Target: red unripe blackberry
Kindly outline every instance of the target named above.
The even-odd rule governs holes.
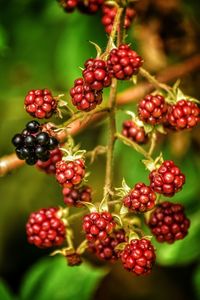
[[[116,224],[112,216],[109,212],[105,212],[99,213],[96,212],[85,215],[83,219],[83,229],[86,234],[86,238],[88,241],[105,240],[109,234],[113,231]]]
[[[36,164],[37,168],[42,171],[48,174],[55,174],[56,172],[56,163],[62,160],[62,151],[58,148],[55,149],[50,151],[50,158],[46,162],[42,162],[40,159]]]
[[[155,250],[152,244],[151,245],[151,241],[144,238],[140,239],[134,239],[129,242],[125,247],[121,254],[121,260],[123,265],[125,269],[137,275],[142,275],[149,274],[151,271],[156,259]]]
[[[40,248],[47,248],[55,246],[59,246],[64,243],[66,233],[66,229],[64,224],[62,220],[57,216],[58,208],[48,208],[46,209],[41,209],[38,211],[31,214],[26,225],[26,231],[29,243],[34,245]]]
[[[58,0],[58,1],[63,8],[65,12],[66,12],[70,13],[74,11],[77,6],[78,2],[78,0]]]
[[[102,8],[102,13],[103,15],[101,21],[105,28],[105,31],[109,34],[111,33],[113,25],[117,10],[117,7],[110,5],[103,5]],[[131,7],[127,7],[129,8],[126,8],[126,14],[124,22],[124,26],[127,30],[129,28],[132,22],[132,21],[136,15],[136,11]]]
[[[113,262],[117,260],[119,258],[121,251],[114,248],[119,244],[125,242],[125,233],[123,229],[119,230],[115,230],[103,240],[97,240],[93,242],[89,242],[89,246],[88,244],[89,250],[91,250],[99,259],[106,260]]]
[[[143,127],[139,127],[134,121],[130,120],[127,120],[123,122],[123,125],[122,134],[126,137],[135,142],[139,144],[143,144],[147,143],[148,139],[148,135],[145,132]]]
[[[70,188],[77,186],[81,183],[84,177],[85,173],[85,164],[84,160],[80,159],[77,159],[73,161],[66,161],[62,160],[57,163],[56,164],[56,178],[59,183],[64,186]]]
[[[45,89],[42,90],[40,89],[36,90],[33,90],[29,91],[26,97],[24,102],[26,111],[32,116],[40,119],[45,118],[50,118],[55,111],[57,107],[57,101],[53,98],[52,94],[49,90]]]
[[[107,65],[108,63],[108,68],[110,75],[120,80],[127,80],[131,78],[134,75],[138,73],[139,69],[142,65],[143,61],[141,57],[134,51],[130,48],[130,46],[126,44],[123,44],[119,46],[119,47],[112,50],[111,51],[108,58]]]
[[[166,121],[166,116],[168,108],[168,104],[165,101],[164,97],[161,95],[148,95],[138,103],[138,113],[139,117],[142,121],[152,125],[155,125],[160,124]]]
[[[79,188],[73,188],[63,187],[62,193],[64,197],[64,203],[68,206],[81,207],[84,205],[79,202],[91,202],[91,188],[87,186],[83,186]]]
[[[124,205],[130,209],[131,211],[136,212],[144,213],[145,212],[152,209],[155,206],[156,196],[155,192],[148,186],[147,186],[143,183],[137,183],[133,189],[124,197],[123,201]]]
[[[77,78],[74,83],[74,87],[70,89],[70,94],[72,98],[72,102],[74,106],[76,106],[78,110],[86,111],[90,111],[92,110],[98,105],[102,102],[102,91],[95,91],[91,89],[90,85],[85,83],[83,79],[84,78]]]
[[[151,213],[150,218],[148,222],[148,226],[150,227],[152,234],[156,237],[157,241],[163,243],[161,242],[173,243],[177,240],[183,239],[187,234],[190,223],[189,219],[187,219],[184,212],[184,208],[181,204],[177,204],[168,202],[164,202],[159,204],[155,210]]]
[[[173,161],[167,160],[165,160],[158,169],[153,170],[149,175],[150,183],[151,188],[156,192],[160,194],[170,197],[174,196],[173,195],[181,190],[185,182],[185,176],[180,170],[174,163]]]
[[[81,12],[87,14],[93,14],[97,12],[100,8],[102,5],[104,1],[105,0],[88,0],[86,1],[82,0],[78,0],[78,8],[80,11]]]
[[[177,130],[189,129],[194,127],[199,123],[200,119],[200,110],[198,106],[193,102],[184,100],[180,100],[174,105],[169,105],[168,110],[167,116],[167,120],[172,127],[173,128]]]
[[[111,78],[107,70],[107,62],[100,59],[89,59],[84,63],[85,68],[82,73],[85,81],[91,88],[93,90],[97,91],[101,91],[102,89],[111,85]]]

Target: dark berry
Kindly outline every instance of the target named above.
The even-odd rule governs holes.
[[[25,146],[30,147],[31,148],[35,146],[36,142],[36,138],[35,137],[31,135],[27,135],[24,139],[24,142]]]
[[[26,225],[26,230],[28,241],[30,244],[34,244],[36,246],[40,248],[48,248],[54,246],[58,246],[62,245],[65,239],[66,231],[66,230],[65,226],[63,222],[57,215],[58,209],[56,208],[49,208],[47,209],[42,209],[36,212],[31,214]]]
[[[64,203],[68,206],[81,207],[84,205],[79,202],[91,202],[91,188],[87,186],[83,186],[79,188],[72,188],[64,187],[62,191],[62,193],[64,197]]]
[[[100,240],[98,239],[93,242],[89,242],[88,246],[91,251],[100,259],[105,260],[107,260],[111,262],[115,262],[120,256],[121,251],[114,248],[117,246],[117,245],[126,241],[125,234],[124,230],[122,229],[118,230],[114,230],[111,234],[107,235],[107,236],[104,240]]]
[[[141,127],[137,126],[137,124],[131,120],[127,120],[123,122],[123,125],[122,134],[126,137],[135,142],[139,144],[143,144],[147,143],[148,139],[148,135],[145,132],[143,127]]]
[[[148,186],[147,186],[143,183],[137,183],[134,188],[129,192],[127,196],[124,197],[123,201],[124,205],[130,209],[131,211],[143,213],[147,211],[152,209],[155,206],[156,196],[155,192]]]
[[[36,163],[38,159],[37,157],[33,155],[34,156],[30,156],[26,159],[26,163],[29,165],[33,165],[36,164]]]
[[[100,59],[89,59],[84,63],[85,68],[82,73],[85,81],[90,87],[93,90],[97,91],[101,91],[102,89],[111,85],[111,78],[109,74],[108,73],[107,66],[107,62]]]
[[[174,163],[173,161],[168,160],[163,162],[159,168],[154,170],[149,174],[150,184],[151,188],[156,192],[160,194],[162,194],[166,196],[171,197],[176,193],[182,190],[182,188],[185,182],[185,176],[180,170]]]
[[[39,133],[36,137],[37,143],[40,145],[48,145],[49,143],[50,138],[49,137],[48,133],[44,132]]]
[[[51,150],[55,149],[58,145],[59,144],[58,140],[54,137],[49,137],[48,148],[50,150]]]
[[[43,157],[47,154],[47,150],[45,146],[37,145],[37,147],[35,149],[35,153],[37,157],[41,159]]]
[[[194,127],[199,123],[200,119],[200,110],[198,106],[193,102],[185,100],[180,100],[174,105],[169,105],[168,111],[167,114],[167,120],[171,126],[173,128],[177,130],[189,129]]]
[[[56,178],[59,183],[64,186],[70,188],[77,186],[81,183],[85,175],[85,165],[84,160],[80,159],[76,159],[78,160],[70,161],[66,161],[62,160],[57,163],[56,166]]]
[[[105,240],[110,233],[114,230],[116,224],[113,219],[112,215],[108,212],[103,212],[101,213],[91,213],[84,216],[83,221],[83,229],[86,234],[86,238],[88,241]]]
[[[24,160],[25,158],[23,154],[23,148],[16,148],[15,150],[16,154],[19,159]]]
[[[120,80],[127,80],[131,78],[134,75],[138,73],[139,69],[142,65],[143,61],[141,57],[134,51],[130,48],[130,46],[126,44],[122,44],[117,48],[115,48],[110,52],[107,63],[110,76],[114,77]]]
[[[165,101],[164,97],[160,95],[148,95],[138,103],[138,113],[139,117],[142,121],[152,125],[155,125],[160,124],[166,122],[166,116],[168,108],[168,104]]]
[[[29,91],[25,99],[25,107],[27,112],[32,116],[40,119],[45,118],[50,118],[55,111],[56,111],[57,105],[57,101],[53,98],[52,94],[49,90],[45,89],[41,90],[39,89],[37,90],[33,90]]]
[[[148,225],[150,227],[152,234],[156,237],[157,241],[163,243],[161,242],[173,243],[177,240],[183,239],[187,234],[190,223],[189,219],[187,219],[184,212],[184,208],[181,204],[177,204],[168,202],[164,202],[159,204],[155,210],[151,213]]]
[[[47,161],[43,162],[40,160],[39,159],[36,165],[41,171],[43,171],[48,174],[55,174],[56,170],[56,163],[62,160],[62,153],[60,149],[58,148],[55,149],[50,151],[50,157]]]
[[[151,245],[151,241],[144,238],[140,239],[134,239],[129,242],[125,247],[121,254],[121,260],[123,265],[126,270],[135,274],[136,275],[142,275],[149,274],[151,271],[156,259],[155,250],[152,244]]]
[[[102,91],[96,91],[91,89],[90,85],[85,83],[83,79],[84,78],[78,78],[74,83],[74,87],[70,89],[70,94],[72,98],[72,102],[74,106],[76,106],[78,110],[86,111],[90,111],[94,109],[97,105],[101,104],[102,100]]]
[[[32,121],[31,121],[26,124],[26,128],[29,132],[33,133],[37,133],[38,132],[40,127],[40,123],[34,120]]]
[[[22,146],[24,142],[24,138],[22,134],[16,134],[12,139],[12,144],[16,147],[18,147]]]

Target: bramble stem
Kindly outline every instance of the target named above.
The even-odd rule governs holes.
[[[157,136],[156,132],[154,131],[151,136],[150,147],[148,152],[149,156],[153,156],[152,155],[156,146]]]
[[[139,153],[143,155],[146,159],[150,159],[150,160],[152,159],[148,152],[147,152],[140,146],[136,143],[127,138],[121,134],[119,133],[117,133],[115,134],[116,138],[117,138],[126,144],[131,147]]]

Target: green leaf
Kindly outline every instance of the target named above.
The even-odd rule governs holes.
[[[197,212],[188,218],[191,220],[191,225],[189,229],[189,232],[186,238],[182,240],[178,241],[171,245],[167,244],[160,244],[156,242],[152,242],[156,245],[157,251],[157,262],[162,265],[182,265],[190,263],[199,257],[199,248],[200,230],[200,226],[199,211],[197,211]]]
[[[84,263],[78,267],[69,267],[63,257],[55,257],[50,259],[51,258],[44,259],[35,265],[29,272],[25,278],[22,284],[21,297],[22,300],[50,300],[70,300],[79,299],[84,300],[91,299],[91,297],[98,285],[98,284],[102,277],[106,275],[107,271],[101,268],[95,269],[86,263]]]
[[[10,292],[9,288],[7,287],[3,281],[0,281],[0,299],[3,300],[10,300],[14,299]]]

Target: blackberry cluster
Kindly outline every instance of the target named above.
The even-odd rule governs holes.
[[[16,147],[15,151],[18,158],[22,160],[25,160],[28,165],[32,165],[36,164],[38,160],[40,160],[44,162],[50,159],[50,150],[51,150],[55,149],[58,145],[58,140],[54,137],[50,136],[47,132],[42,132],[41,129],[39,122],[35,121],[31,121],[26,124],[26,128],[20,133],[15,135],[12,139],[12,144]]]
[[[107,4],[102,6],[102,15],[103,15],[101,20],[103,25],[104,25],[106,33],[110,34],[112,30],[113,25],[117,10],[116,6],[108,5]],[[132,22],[136,15],[136,11],[131,7],[127,7],[126,9],[126,13],[124,23],[124,28],[127,29],[130,27]]]
[[[183,239],[187,234],[190,223],[189,219],[187,219],[184,213],[184,207],[180,204],[176,204],[169,202],[162,202],[164,203],[159,204],[157,208],[151,213],[148,225],[150,228],[152,233],[160,243],[161,242],[173,243],[177,240]]]
[[[78,207],[78,208],[83,206],[83,204],[79,202],[91,202],[91,188],[87,186],[81,186],[83,187],[75,188],[75,187],[73,188],[63,187],[62,193],[64,198],[64,203],[68,206]]]
[[[113,219],[112,215],[109,212],[95,213],[96,212],[85,215],[83,219],[83,229],[86,234],[86,238],[88,241],[92,241],[101,240],[99,241],[105,240],[114,229],[116,224]]]
[[[72,98],[72,102],[74,106],[76,106],[78,110],[86,111],[90,111],[92,110],[98,105],[102,102],[102,91],[98,91],[92,90],[92,89],[89,84],[85,83],[84,79],[83,78],[79,78],[74,81],[74,87],[70,89],[70,94]]]
[[[55,174],[56,172],[56,163],[62,160],[62,152],[58,147],[50,151],[50,156],[48,160],[44,162],[45,161],[38,160],[36,164],[37,168],[42,171],[48,174]]]
[[[134,239],[129,242],[125,247],[121,254],[121,260],[123,265],[125,269],[137,275],[143,275],[148,274],[150,273],[155,262],[156,257],[154,248],[152,244],[151,245],[151,241],[144,238],[140,239]]]
[[[141,120],[149,124],[154,125],[160,124],[166,122],[166,117],[168,110],[168,105],[165,101],[164,97],[161,95],[147,95],[146,97],[139,102],[138,109],[138,115]]]
[[[31,214],[26,225],[26,231],[29,243],[34,245],[40,248],[47,248],[55,246],[59,246],[63,244],[64,240],[65,240],[66,230],[65,226],[62,220],[57,216],[58,208],[50,208],[46,209],[42,209],[38,211]]]
[[[108,69],[111,77],[115,77],[119,80],[127,80],[138,73],[140,67],[142,66],[143,62],[142,58],[134,51],[131,49],[129,45],[125,44],[121,44],[118,48],[115,48],[110,52],[107,63],[108,65]]]
[[[145,212],[152,209],[155,206],[156,196],[155,192],[148,186],[147,186],[143,183],[137,183],[135,186],[123,200],[124,205],[130,209],[131,211],[136,212],[144,213]]]
[[[45,118],[49,119],[56,110],[57,106],[57,101],[53,98],[52,94],[49,90],[45,89],[39,89],[35,90],[30,90],[25,98],[25,102],[24,102],[26,110],[31,116],[40,119]]]
[[[194,127],[199,123],[200,119],[200,110],[198,106],[193,102],[185,100],[180,100],[174,105],[170,105],[168,109],[167,118],[167,120],[171,127],[177,130],[189,129]]]
[[[73,12],[76,8],[81,12],[85,14],[95,14],[100,9],[102,5],[104,0],[86,0],[88,1],[82,0],[58,0],[58,1],[64,10],[65,12],[69,13]]]
[[[116,250],[115,248],[117,245],[126,241],[125,235],[125,231],[122,229],[118,230],[115,230],[103,240],[101,240],[97,239],[97,240],[93,242],[89,242],[88,247],[99,259],[106,260],[111,262],[115,262],[120,256],[121,251],[120,250]]]
[[[170,160],[165,160],[158,169],[153,170],[149,175],[150,183],[151,188],[156,192],[163,195],[170,197],[174,196],[173,195],[181,190],[185,182],[185,176],[180,170],[174,163],[174,162]]]
[[[73,188],[74,186],[78,186],[82,181],[84,177],[85,173],[85,163],[83,159],[76,159],[78,160],[70,161],[66,161],[62,160],[57,163],[56,166],[56,178],[59,183],[65,187],[69,188]]]
[[[143,127],[139,127],[134,121],[130,120],[127,120],[123,122],[122,134],[126,137],[135,142],[139,144],[146,144],[148,140],[148,136],[145,132],[145,131]]]

